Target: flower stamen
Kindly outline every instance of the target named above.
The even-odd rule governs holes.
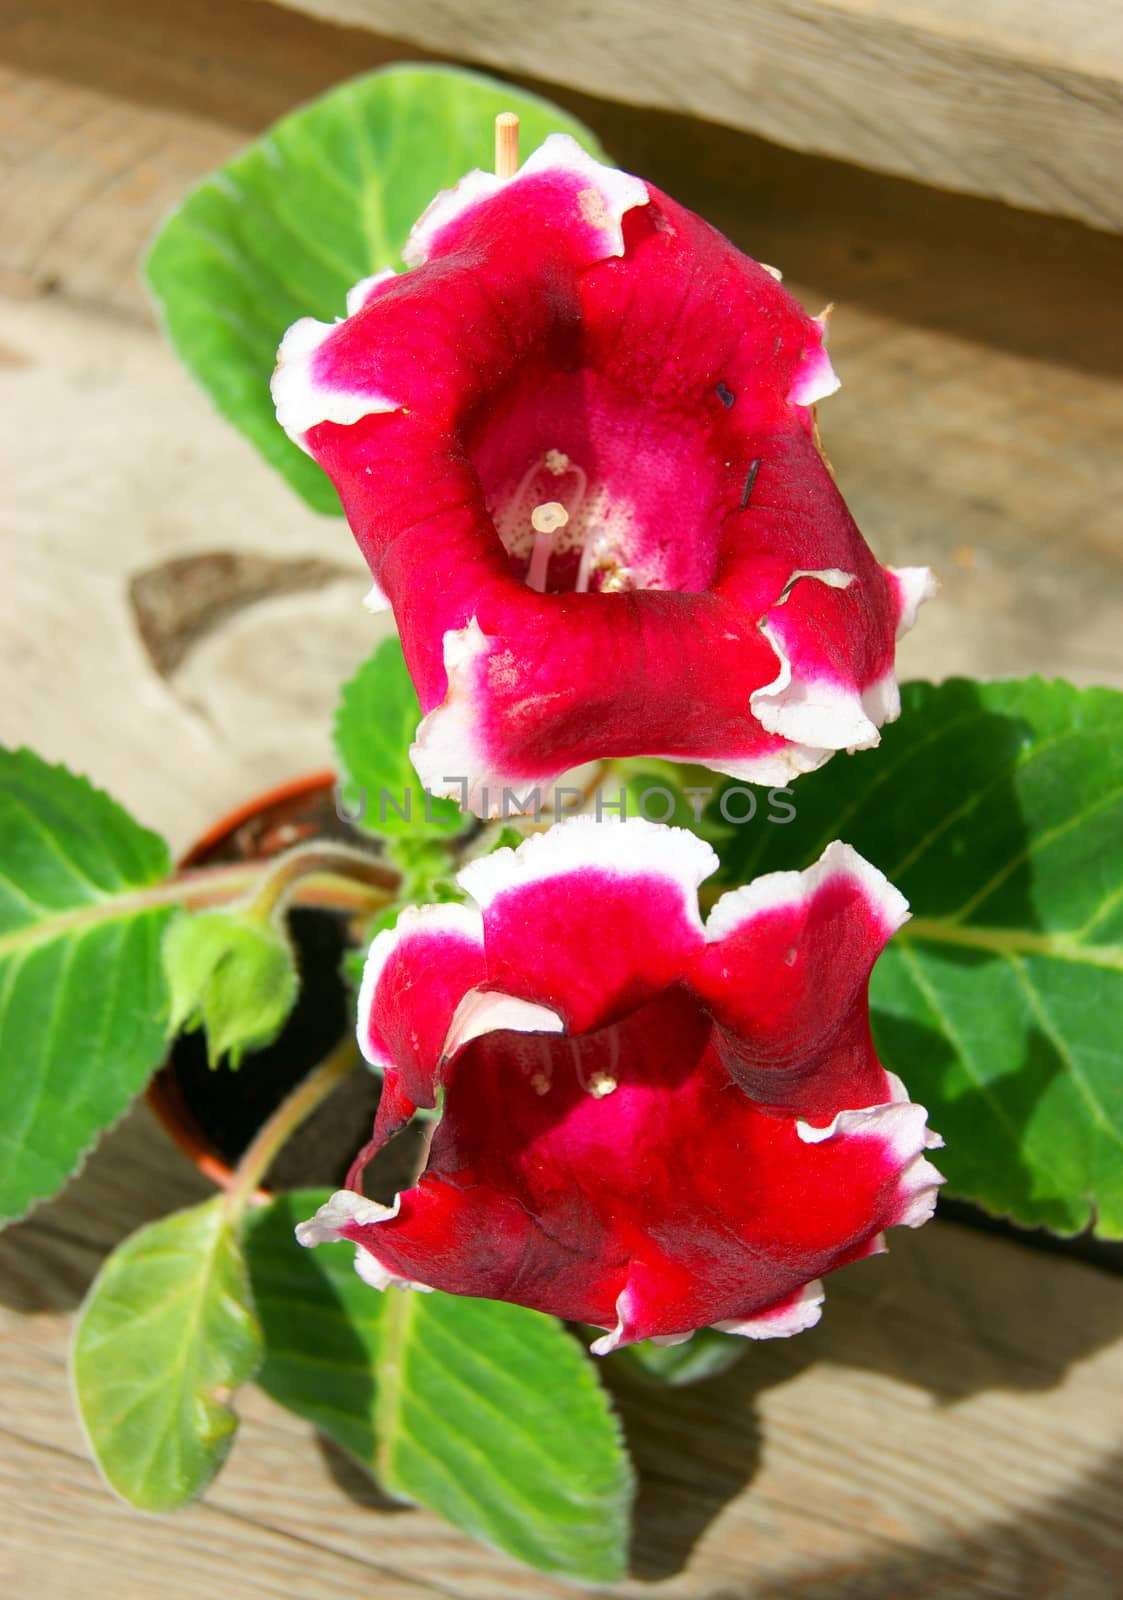
[[[618,1087],[618,1081],[609,1074],[602,1072],[595,1072],[589,1081],[588,1088],[589,1094],[598,1099],[606,1097],[615,1091]]]
[[[575,593],[588,593],[592,572],[603,565],[603,559],[607,553],[607,543],[604,531],[599,529],[592,532],[583,545],[575,587]]]
[[[531,524],[536,534],[526,579],[527,586],[539,592],[545,592],[549,564],[553,551],[557,533],[569,523],[569,513],[560,501],[548,501],[536,506],[531,514]]]

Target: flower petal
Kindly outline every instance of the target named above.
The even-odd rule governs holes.
[[[579,1038],[494,1032],[469,1044],[451,1064],[428,1167],[417,1187],[403,1195],[397,1216],[347,1230],[395,1277],[423,1280],[447,1291],[507,1299],[612,1330],[601,1351],[645,1337],[676,1337],[704,1325],[734,1323],[750,1337],[791,1332],[813,1320],[815,1293],[805,1288],[823,1273],[877,1249],[883,1228],[918,1215],[930,1175],[918,1171],[926,1138],[922,1109],[896,1103],[844,1115],[823,1131],[756,1108],[728,1079],[710,1040],[710,1021],[688,994],[669,992],[618,1023]]]
[[[442,1052],[447,1059],[475,1039],[496,1031],[513,1031],[527,1033],[564,1033],[564,1020],[550,1009],[495,990],[473,990],[464,996],[452,1019]]]
[[[450,903],[406,908],[399,917],[395,928],[378,933],[367,956],[358,1003],[358,1035],[363,1054],[374,1067],[399,1073],[401,1091],[416,1105],[431,1107],[435,1102],[437,1076],[450,1024],[465,995],[481,983],[485,975],[482,921],[477,913],[461,905]]]
[[[402,257],[410,267],[421,265],[433,255],[448,253],[471,243],[477,229],[488,230],[492,224],[489,203],[502,193],[508,205],[521,205],[528,212],[549,211],[555,227],[565,232],[568,247],[577,263],[586,265],[624,252],[622,218],[629,209],[648,204],[648,187],[639,179],[595,161],[571,136],[557,132],[547,137],[509,180],[477,169],[434,199],[412,230]]]
[[[586,1032],[629,1010],[679,979],[704,940],[697,902],[697,887],[719,864],[711,847],[686,829],[668,828],[636,818],[625,822],[578,817],[526,839],[516,850],[499,850],[468,865],[458,881],[478,901],[483,917],[489,986],[557,1012],[571,1033]]]
[[[900,706],[893,674],[893,635],[909,623],[929,581],[881,569],[865,546],[817,450],[811,406],[837,383],[824,350],[824,320],[808,316],[774,278],[699,219],[639,180],[599,165],[563,137],[550,138],[510,181],[477,172],[435,201],[416,228],[408,253],[416,270],[361,287],[343,324],[298,324],[286,340],[275,385],[283,422],[331,475],[380,591],[392,602],[423,713],[413,755],[426,786],[489,814],[501,810],[502,789],[547,782],[592,758],[643,755],[695,760],[751,782],[784,783],[842,749],[869,745]],[[531,514],[552,503],[564,518],[538,530]],[[847,574],[846,589],[829,589],[822,573]]]
[[[310,317],[301,319],[288,329],[281,342],[270,386],[278,421],[298,447],[312,454],[305,436],[311,428],[327,421],[347,427],[365,416],[399,409],[400,403],[373,386],[353,382],[345,372],[338,371],[333,360],[332,344],[342,323],[324,323]],[[347,317],[354,317],[398,278],[394,269],[388,269],[359,281],[346,295]]]
[[[717,1046],[733,1079],[759,1104],[780,1113],[811,1119],[890,1100],[890,1081],[874,1052],[868,1021],[868,979],[877,956],[908,914],[905,900],[878,871],[844,843],[829,845],[818,862],[803,872],[774,872],[720,898],[706,923],[706,943],[690,982],[717,1024]]]
[[[821,1280],[815,1280],[774,1305],[748,1318],[720,1322],[712,1325],[720,1331],[756,1340],[777,1337],[788,1337],[815,1326],[820,1320],[825,1293]]]
[[[920,1226],[934,1214],[939,1188],[945,1179],[923,1153],[926,1149],[943,1148],[943,1139],[927,1127],[925,1107],[909,1102],[903,1084],[893,1075],[888,1075],[893,1096],[891,1103],[857,1110],[839,1111],[825,1127],[816,1127],[802,1120],[797,1122],[797,1133],[804,1142],[819,1144],[831,1140],[870,1138],[880,1140],[890,1153],[899,1173],[896,1203],[889,1225]]]
[[[298,1244],[308,1247],[349,1238],[355,1230],[371,1227],[398,1214],[399,1198],[388,1208],[349,1190],[336,1191],[319,1209],[313,1217],[297,1225],[295,1233]],[[355,1269],[364,1282],[380,1290],[395,1287],[429,1292],[429,1285],[397,1277],[383,1268],[371,1254],[360,1246],[355,1251]]]

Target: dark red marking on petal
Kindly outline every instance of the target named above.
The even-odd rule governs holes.
[[[741,498],[741,509],[747,508],[760,466],[760,459],[756,458],[750,463]]]

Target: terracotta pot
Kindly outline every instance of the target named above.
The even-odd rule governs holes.
[[[354,832],[337,817],[334,804],[334,773],[321,772],[290,781],[249,800],[216,822],[181,858],[179,870],[220,862],[267,859],[312,836],[354,839]],[[202,1173],[217,1186],[225,1188],[232,1179],[232,1165],[187,1100],[176,1059],[183,1041],[178,1041],[148,1087],[147,1100],[166,1132]],[[314,1058],[301,1066],[301,1072],[315,1064]],[[216,1084],[220,1082],[219,1072],[214,1074]]]

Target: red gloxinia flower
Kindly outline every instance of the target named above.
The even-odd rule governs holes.
[[[599,1354],[649,1336],[674,1344],[705,1324],[756,1338],[795,1333],[819,1320],[822,1273],[883,1249],[882,1230],[893,1224],[920,1225],[932,1213],[939,1176],[923,1152],[941,1141],[925,1129],[926,1114],[877,1060],[869,1030],[867,987],[873,961],[908,913],[902,896],[848,846],[835,842],[808,871],[775,873],[720,898],[703,928],[695,891],[717,864],[710,847],[687,831],[654,824],[578,818],[470,864],[459,877],[480,909],[448,904],[413,908],[372,945],[359,1000],[359,1038],[366,1056],[386,1075],[373,1137],[342,1190],[296,1231],[305,1246],[343,1237],[357,1244],[356,1267],[366,1281],[506,1300],[610,1330],[592,1346]],[[425,1172],[389,1209],[355,1190],[366,1159],[421,1107],[433,1107],[440,1088],[444,1101]]]
[[[639,179],[599,165],[566,136],[552,135],[510,181],[476,171],[432,202],[403,251],[411,273],[383,272],[352,290],[344,322],[298,321],[283,339],[273,387],[279,421],[331,476],[375,580],[374,603],[391,602],[423,713],[412,755],[426,787],[495,814],[503,786],[549,781],[588,759],[645,754],[694,761],[743,780],[776,785],[821,765],[833,751],[876,745],[879,725],[899,714],[893,646],[934,586],[927,568],[882,569],[860,535],[816,446],[812,405],[838,386],[824,347],[824,321],[808,316],[776,279],[696,216]]]

